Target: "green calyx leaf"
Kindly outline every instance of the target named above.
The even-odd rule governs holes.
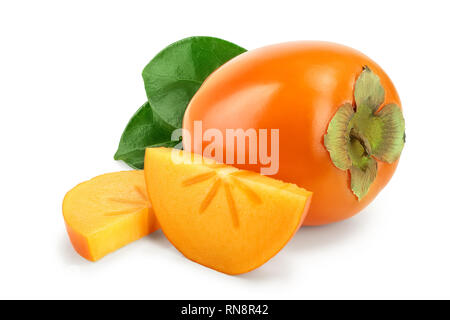
[[[134,169],[143,169],[144,163],[145,149],[148,147],[157,147],[162,146],[169,147],[173,147],[180,142],[178,141],[171,141],[171,135],[172,131],[165,128],[154,118],[152,110],[148,102],[147,102],[132,116],[122,135],[117,152],[114,157],[115,160],[122,160]]]
[[[390,163],[394,162],[399,158],[405,143],[405,121],[401,109],[395,104],[388,104],[381,109],[375,116],[379,127],[379,142],[374,146],[373,155],[378,159]]]
[[[375,112],[378,108],[383,102],[385,97],[385,93],[384,89],[381,84],[379,77],[375,74],[365,65],[362,72],[358,78],[355,84],[354,95],[357,108],[366,107]]]
[[[367,193],[377,174],[377,160],[392,163],[399,158],[405,143],[405,123],[401,108],[395,104],[388,104],[380,109],[385,97],[384,89],[381,85],[378,76],[371,71],[368,67],[364,67],[355,84],[355,92],[356,112],[351,104],[347,103],[340,107],[330,122],[324,139],[324,143],[334,165],[341,170],[350,170],[352,191],[360,201]]]
[[[351,188],[353,192],[357,197],[359,201],[367,194],[371,185],[375,179],[377,174],[377,162],[372,158],[366,158],[365,164],[362,168],[354,166],[350,167],[351,181]]]
[[[142,74],[148,99],[154,113],[168,126],[175,128],[180,128],[186,107],[194,95],[208,76],[224,63],[246,51],[245,49],[230,42],[221,39],[210,37],[190,37],[176,42],[170,45],[157,54],[144,69]]]
[[[328,151],[335,166],[342,170],[346,170],[351,167],[352,163],[349,152],[349,143],[350,139],[349,134],[349,124],[354,115],[354,111],[352,106],[349,102],[340,107],[331,121],[328,127],[327,133],[324,138],[324,143]]]

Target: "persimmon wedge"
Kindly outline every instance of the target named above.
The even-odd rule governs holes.
[[[74,248],[80,255],[89,260],[96,261],[108,254],[136,240],[141,238],[158,229],[159,227],[146,193],[144,174],[141,169],[140,171],[127,171],[104,174],[80,184],[67,193],[63,202],[63,213],[68,234]]]
[[[197,155],[174,149],[162,148],[148,148],[145,154],[145,175],[147,188],[155,213],[163,231],[171,243],[184,255],[195,262],[224,273],[233,275],[247,272],[259,267],[279,252],[297,231],[306,215],[311,199],[312,193],[291,184],[215,162]]]

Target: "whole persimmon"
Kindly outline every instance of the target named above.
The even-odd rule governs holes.
[[[274,177],[300,186],[315,192],[305,225],[319,225],[339,221],[353,216],[369,204],[388,182],[396,169],[405,140],[405,125],[398,93],[386,73],[373,61],[362,53],[346,46],[325,42],[307,41],[274,45],[247,52],[229,61],[209,76],[188,105],[183,122],[183,147],[198,153],[204,152],[210,143],[203,138],[201,144],[195,139],[194,121],[201,121],[202,130],[214,129],[225,137],[227,131],[241,129],[249,134],[248,129],[278,130],[278,138],[268,141],[265,147],[279,154],[277,168]],[[245,162],[233,163],[239,168],[256,171],[267,166],[267,158],[261,159],[261,139],[267,136],[258,135],[257,149],[250,147],[250,133],[245,148]],[[239,150],[234,140],[225,142],[211,153],[217,159],[230,164],[227,152],[232,151],[233,159]],[[255,163],[248,160],[253,158],[258,158]]]

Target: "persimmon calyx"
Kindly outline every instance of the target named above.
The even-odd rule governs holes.
[[[389,163],[393,163],[399,158],[405,143],[405,123],[402,111],[399,106],[393,103],[387,104],[378,111],[385,99],[385,92],[378,76],[365,66],[356,81],[354,90],[355,106],[350,103],[346,103],[341,106],[329,123],[326,135],[324,137],[324,143],[334,165],[341,170],[349,170],[351,177],[351,190],[360,201],[366,195],[377,175],[377,160]]]

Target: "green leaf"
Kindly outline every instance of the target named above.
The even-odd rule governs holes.
[[[328,126],[327,133],[324,138],[324,143],[329,153],[333,163],[336,167],[342,170],[346,170],[350,168],[352,164],[352,161],[349,154],[349,124],[354,115],[354,111],[352,106],[350,103],[346,103],[338,109],[338,110]]]
[[[189,37],[174,43],[164,49],[154,57],[144,69],[142,74],[148,99],[153,111],[157,116],[161,120],[167,125],[173,128],[180,128],[186,107],[194,95],[208,76],[219,67],[234,57],[246,51],[246,50],[232,43],[221,39],[210,37]]]
[[[144,163],[145,149],[148,147],[164,146],[169,147],[174,147],[179,141],[171,141],[171,131],[163,127],[154,119],[151,107],[147,101],[136,113],[135,113],[129,122],[124,131],[121,138],[118,149],[114,157],[115,160],[122,160],[134,169],[143,169]]]
[[[386,162],[391,163],[395,161],[399,158],[404,146],[405,140],[405,121],[401,109],[395,104],[388,104],[381,109],[376,115],[375,119],[378,120],[380,135],[380,141],[373,150],[373,154],[376,158]]]
[[[357,196],[358,200],[361,200],[368,192],[371,185],[375,179],[377,174],[377,162],[372,157],[365,158],[366,162],[365,167],[361,168],[354,166],[350,167],[351,181],[351,188],[353,193]]]
[[[355,100],[357,108],[357,113],[359,108],[366,108],[370,109],[373,114],[383,102],[385,97],[385,93],[384,89],[381,84],[378,76],[374,73],[366,66],[358,78],[355,84],[355,88],[354,92]]]

